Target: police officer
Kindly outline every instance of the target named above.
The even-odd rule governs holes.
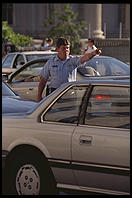
[[[38,87],[38,101],[42,100],[42,93],[48,79],[50,76],[49,93],[50,93],[56,89],[62,84],[71,81],[75,81],[76,79],[76,72],[75,68],[81,64],[89,60],[96,55],[101,53],[100,49],[96,49],[96,50],[90,53],[86,53],[85,55],[81,56],[76,56],[74,57],[70,55],[70,42],[66,39],[62,37],[61,37],[57,40],[56,45],[56,50],[58,53],[58,54],[50,58],[47,62],[42,69],[40,73],[40,81]]]

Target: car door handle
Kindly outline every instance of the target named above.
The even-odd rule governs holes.
[[[80,144],[82,145],[86,144],[84,145],[88,145],[92,143],[92,136],[80,136]]]

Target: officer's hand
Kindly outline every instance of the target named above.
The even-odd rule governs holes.
[[[98,48],[94,51],[96,51],[96,55],[100,55],[102,53],[101,48]]]

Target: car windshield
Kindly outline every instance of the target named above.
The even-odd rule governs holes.
[[[89,61],[88,61],[84,64],[78,68],[78,72],[82,75],[85,76],[89,76],[89,68],[91,68],[91,67],[97,71],[100,75],[101,76],[113,76],[120,75],[118,76],[130,75],[130,66],[121,61],[114,58],[105,58],[97,57],[99,58],[94,58]]]
[[[2,68],[9,68],[10,67],[13,60],[15,56],[15,54],[11,54],[7,56],[3,59],[2,66]]]
[[[52,56],[51,54],[30,54],[26,55],[27,62],[32,60],[35,59],[39,58],[46,57],[46,58]]]

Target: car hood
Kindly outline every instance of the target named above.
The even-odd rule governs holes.
[[[2,114],[11,113],[25,113],[31,109],[37,102],[26,100],[20,98],[14,97],[2,96]]]
[[[11,73],[16,71],[18,69],[12,68],[2,68],[2,74],[11,74]]]

